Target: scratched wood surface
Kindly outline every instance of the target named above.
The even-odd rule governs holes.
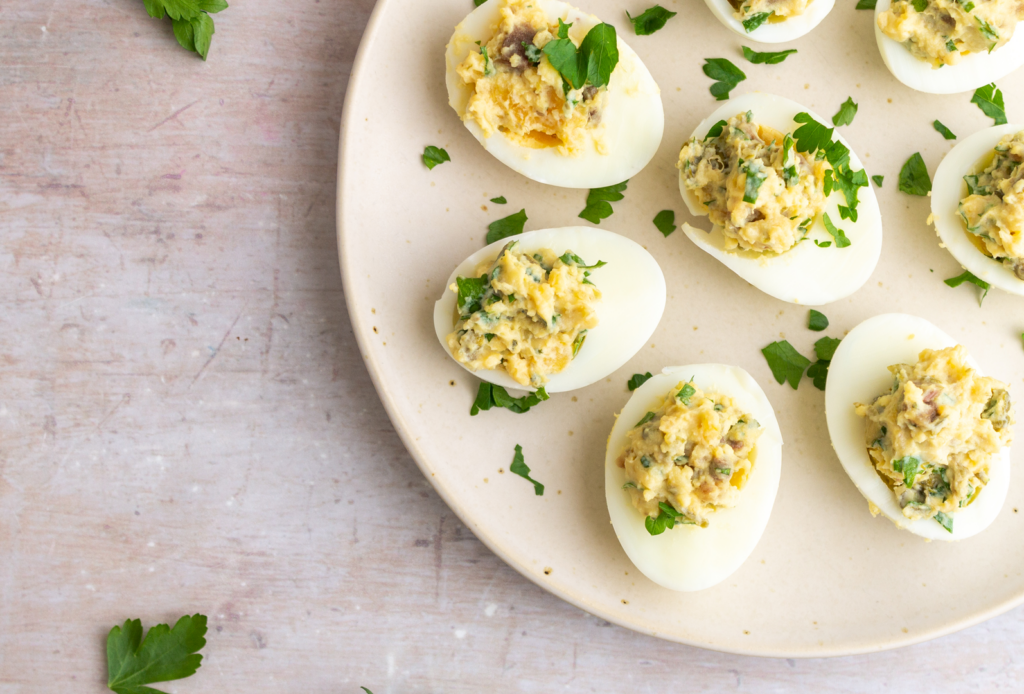
[[[348,76],[371,0],[249,0],[221,13],[208,63],[177,48],[168,23],[148,19],[139,0],[0,2],[0,693],[105,692],[104,637],[111,626],[132,616],[149,624],[200,611],[211,618],[205,664],[195,678],[162,686],[168,692],[274,691],[359,692],[523,691],[664,691],[673,684],[691,691],[895,691],[912,678],[933,692],[1011,690],[1023,676],[1024,610],[1019,609],[956,635],[896,652],[829,660],[781,661],[730,656],[674,645],[614,627],[558,600],[519,576],[484,548],[439,500],[402,447],[377,399],[350,331],[337,264],[334,225],[338,130]]]

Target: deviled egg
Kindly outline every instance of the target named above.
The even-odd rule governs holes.
[[[1010,472],[1009,446],[1013,419],[1007,385],[983,376],[977,363],[952,338],[925,319],[903,314],[885,314],[863,321],[842,340],[831,361],[826,388],[826,417],[832,444],[846,472],[868,501],[871,514],[882,513],[898,527],[929,539],[954,540],[967,538],[987,528],[999,513],[1008,491]]]
[[[443,296],[434,304],[434,328],[441,345],[454,360],[480,379],[508,388],[533,391],[543,387],[549,393],[566,391],[587,386],[619,368],[647,342],[660,321],[666,303],[666,285],[661,269],[652,256],[639,244],[609,231],[587,227],[567,227],[526,232],[491,244],[464,260],[450,276]]]
[[[766,44],[778,43],[796,40],[813,30],[828,14],[834,8],[834,0],[704,0],[708,7],[719,21],[728,28],[747,39]]]
[[[878,203],[864,167],[843,138],[824,126],[827,121],[787,98],[754,92],[728,100],[697,126],[690,140],[682,146],[678,163],[680,193],[693,216],[709,216],[713,228],[706,230],[683,224],[682,229],[695,244],[758,289],[781,300],[806,305],[822,305],[850,295],[865,283],[877,265],[882,243],[882,225]],[[828,150],[805,151],[809,140]],[[803,139],[804,128],[815,130],[819,136]],[[846,191],[833,182],[842,175]],[[828,161],[837,162],[840,173]]]
[[[1007,292],[1024,296],[1024,165],[1024,125],[1011,124],[989,128],[973,134],[956,145],[945,157],[936,171],[931,197],[931,222],[944,245],[962,266],[981,279]]]
[[[614,531],[628,557],[643,574],[659,585],[676,591],[695,591],[711,587],[733,574],[752,552],[767,525],[780,480],[782,437],[773,409],[757,382],[742,368],[720,364],[703,364],[667,368],[636,389],[618,416],[608,439],[605,466],[606,501]]]
[[[615,28],[558,0],[488,0],[468,15],[457,27],[446,49],[446,80],[450,104],[476,139],[501,162],[534,181],[569,188],[596,188],[617,184],[634,176],[652,159],[660,143],[665,123],[659,87],[638,56],[616,35]]]
[[[1015,24],[1024,17],[1024,7],[1015,0],[922,0],[924,9],[919,11],[921,4],[914,0],[878,0],[875,9],[875,28],[876,40],[883,60],[893,75],[903,84],[921,92],[941,94],[959,93],[973,90],[1002,78],[1024,64],[1024,35],[1015,31]]]

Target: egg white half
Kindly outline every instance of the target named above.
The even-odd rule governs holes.
[[[1006,76],[1024,64],[1024,26],[1019,25],[1010,41],[991,53],[972,53],[963,57],[958,64],[935,69],[926,61],[916,58],[901,44],[885,35],[878,26],[877,19],[880,13],[890,8],[892,0],[878,0],[875,10],[875,36],[883,61],[894,76],[906,86],[921,92],[937,94],[951,94],[971,91]]]
[[[649,71],[633,50],[619,37],[617,41],[619,61],[610,78],[606,103],[600,119],[607,154],[600,154],[590,141],[577,156],[562,156],[555,148],[539,149],[526,148],[513,143],[500,131],[487,138],[472,118],[462,122],[483,147],[504,164],[533,180],[554,186],[585,189],[609,186],[629,179],[642,170],[654,156],[661,141],[664,128],[664,113],[659,89]],[[500,17],[500,0],[489,0],[468,15],[456,28],[446,50],[446,80],[450,104],[460,118],[464,116],[471,92],[455,70],[470,52],[479,50],[475,42],[489,40]],[[551,24],[559,18],[572,25],[568,35],[579,42],[592,27],[600,23],[598,18],[557,0],[537,0],[537,5],[545,11]]]
[[[622,409],[609,436],[605,464],[605,491],[610,518],[617,537],[630,560],[648,578],[659,585],[675,591],[696,591],[712,587],[734,573],[749,556],[762,536],[772,509],[780,480],[782,436],[773,408],[757,382],[742,368],[722,364],[700,364],[666,368],[635,391]],[[755,447],[756,457],[749,477],[734,507],[717,510],[710,518],[708,528],[680,524],[658,536],[651,536],[645,528],[645,518],[632,504],[629,493],[621,487],[626,483],[625,471],[615,463],[628,444],[626,434],[647,412],[656,409],[664,397],[682,381],[690,381],[706,392],[720,392],[734,399],[738,408],[751,414],[765,428]]]
[[[705,0],[706,5],[721,23],[736,33],[751,41],[768,44],[780,43],[795,40],[810,32],[827,16],[834,6],[834,0],[814,0],[801,15],[794,16],[780,22],[766,22],[752,32],[747,33],[741,21],[733,16],[734,9],[728,0]]]
[[[931,196],[932,222],[942,243],[963,267],[979,278],[1004,291],[1024,296],[1024,280],[1018,279],[1007,266],[981,252],[970,240],[958,211],[959,201],[969,193],[962,177],[969,173],[983,157],[990,153],[1002,137],[1024,130],[1024,125],[1009,124],[984,129],[964,139],[946,154],[936,171]],[[1024,35],[1024,27],[1019,34]]]
[[[587,333],[585,341],[578,354],[564,370],[551,376],[545,388],[548,393],[569,391],[586,386],[607,376],[627,362],[647,342],[659,323],[666,303],[666,283],[659,265],[643,247],[631,240],[607,230],[581,226],[531,231],[490,244],[463,261],[449,277],[442,296],[434,305],[435,332],[445,352],[452,356],[445,338],[454,329],[457,295],[449,289],[458,276],[469,277],[481,262],[496,258],[499,251],[512,240],[518,241],[520,250],[529,253],[546,247],[560,255],[570,250],[590,264],[603,260],[609,264],[591,271],[590,278],[603,295],[594,307],[599,324]],[[535,390],[517,383],[503,369],[470,371],[475,377],[510,389]]]
[[[879,259],[882,242],[882,221],[871,179],[867,187],[859,189],[858,221],[842,220],[837,207],[846,201],[840,192],[834,191],[827,199],[824,209],[834,224],[845,231],[852,244],[845,248],[818,248],[812,240],[833,241],[819,216],[810,228],[807,238],[785,253],[772,257],[748,252],[725,251],[725,235],[719,227],[708,231],[684,223],[681,228],[695,244],[758,289],[780,300],[808,306],[823,305],[848,296],[861,287],[871,275]],[[793,133],[798,125],[792,117],[805,111],[821,124],[830,125],[832,120],[823,118],[793,101],[777,96],[757,92],[734,97],[723,104],[697,126],[692,135],[702,139],[714,124],[749,110],[753,112],[754,122],[770,126],[783,133]],[[679,185],[684,202],[693,216],[707,216],[707,210],[685,186],[680,172]],[[865,168],[851,147],[850,162],[854,169]],[[837,132],[837,139],[849,148],[849,143]]]
[[[869,403],[892,388],[892,376],[886,367],[900,363],[916,363],[921,350],[954,346],[958,343],[943,331],[925,319],[905,314],[883,314],[864,321],[851,331],[839,345],[830,364],[825,395],[827,424],[833,447],[842,465],[860,492],[899,528],[929,539],[948,541],[969,538],[989,526],[1001,510],[1008,491],[1010,475],[1010,452],[1008,446],[993,458],[990,468],[990,481],[971,504],[953,513],[953,533],[948,532],[934,519],[910,520],[903,515],[895,496],[876,471],[871,461],[864,438],[864,420],[854,412],[854,403]],[[983,376],[975,360],[969,356],[968,364]]]

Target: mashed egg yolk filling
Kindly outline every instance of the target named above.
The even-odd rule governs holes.
[[[991,162],[978,173],[964,177],[970,193],[959,202],[958,210],[965,227],[971,238],[983,253],[1002,262],[1010,268],[1019,279],[1024,280],[1024,165],[1024,131],[1002,138],[995,148]]]
[[[922,350],[916,364],[899,364],[888,367],[894,378],[891,391],[878,397],[870,404],[855,404],[856,413],[865,418],[865,440],[876,471],[893,491],[905,517],[913,519],[934,518],[951,531],[952,523],[949,515],[970,504],[989,481],[989,468],[992,457],[1011,442],[1013,417],[1007,386],[996,379],[979,376],[967,363],[965,349],[960,345],[939,350]]]
[[[604,153],[604,146],[600,136],[600,115],[608,89],[589,86],[573,91],[540,50],[554,37],[558,25],[550,25],[545,12],[527,0],[508,0],[500,9],[500,19],[490,40],[477,51],[471,52],[457,68],[458,75],[473,91],[462,119],[475,121],[487,138],[500,130],[513,144],[534,149],[555,147],[562,155],[578,154],[588,139],[592,139],[597,150]]]
[[[551,249],[542,249],[529,255],[517,250],[518,242],[514,241],[504,247],[496,259],[480,265],[473,274],[480,279],[461,279],[449,288],[463,299],[468,284],[476,283],[477,293],[473,305],[460,316],[453,332],[447,336],[447,343],[455,359],[472,370],[502,368],[516,381],[524,386],[541,387],[547,382],[547,377],[566,368],[580,349],[588,331],[598,324],[594,308],[602,295],[588,277],[590,267],[570,251],[559,257]]]
[[[726,250],[784,253],[806,236],[808,228],[825,205],[824,182],[826,163],[797,152],[792,138],[766,126],[755,124],[751,111],[731,118],[718,135],[700,140],[694,137],[682,147],[677,164],[682,173],[683,183],[707,209],[712,222],[724,230]]]
[[[734,17],[742,21],[760,14],[769,14],[768,21],[774,22],[781,21],[793,16],[802,15],[806,10],[813,0],[729,0],[734,9]]]
[[[716,393],[705,393],[693,383],[679,383],[655,412],[649,412],[628,434],[628,446],[618,459],[618,465],[624,469],[633,506],[651,519],[664,513],[663,503],[682,516],[674,521],[707,527],[709,517],[716,509],[734,506],[738,493],[748,478],[756,456],[755,442],[764,431],[757,421],[737,407],[730,397]]]

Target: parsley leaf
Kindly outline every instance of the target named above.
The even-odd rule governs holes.
[[[819,332],[825,330],[829,325],[828,318],[822,313],[813,309],[809,309],[809,315],[808,328],[813,331]]]
[[[460,316],[468,316],[480,310],[483,297],[490,285],[490,280],[487,273],[478,278],[471,278],[457,277],[456,282],[458,290],[457,306]]]
[[[811,361],[796,351],[787,340],[773,342],[761,350],[766,359],[774,377],[780,384],[788,382],[794,390],[798,388],[799,383],[804,371],[810,365]]]
[[[144,0],[146,11],[152,18],[163,19],[166,15],[171,18],[173,32],[178,42],[183,48],[197,53],[206,61],[214,31],[214,21],[209,15],[228,8],[228,3],[224,0]]]
[[[981,306],[983,301],[992,286],[989,283],[975,276],[970,271],[967,271],[956,277],[943,280],[946,285],[953,288],[957,287],[966,282],[973,284],[982,290],[979,300],[979,306]]]
[[[759,27],[772,16],[773,12],[761,12],[763,13],[758,13],[751,16],[742,22],[744,29],[747,33],[751,33]]]
[[[899,177],[899,190],[910,195],[925,196],[931,191],[932,185],[926,166],[920,153],[915,153],[906,162],[901,169]]]
[[[613,26],[605,23],[598,24],[591,28],[583,40],[578,49],[568,37],[568,29],[572,24],[565,24],[559,19],[558,38],[548,42],[542,50],[551,64],[561,75],[567,84],[573,89],[580,89],[587,83],[599,88],[608,84],[611,74],[619,60],[616,32]]]
[[[608,264],[607,262],[599,260],[595,263],[591,265],[587,265],[585,261],[581,257],[570,251],[568,251],[558,258],[564,265],[572,265],[584,269],[598,269]]]
[[[921,460],[915,456],[907,456],[899,459],[893,460],[892,465],[894,471],[904,474],[904,484],[907,488],[911,488],[919,471]]]
[[[150,628],[143,640],[141,621],[128,619],[122,626],[112,628],[107,638],[108,687],[119,694],[160,694],[160,690],[156,690],[144,685],[181,679],[192,676],[201,665],[202,657],[196,653],[206,645],[207,617],[200,614],[181,617],[172,628],[165,624],[159,624]]]
[[[635,390],[652,377],[652,373],[648,372],[644,374],[634,374],[627,382],[628,389],[631,391]]]
[[[754,64],[778,64],[784,61],[790,55],[797,53],[797,49],[792,49],[776,52],[756,52],[746,46],[742,46],[742,50],[745,58],[750,62]]]
[[[653,420],[655,416],[655,413],[649,410],[640,421],[635,424],[633,428],[637,428]]]
[[[577,50],[570,39],[562,37],[548,42],[541,51],[547,56],[550,63],[560,74],[567,85],[574,90],[582,87],[586,77],[581,74]],[[559,19],[560,27],[559,35],[562,27],[567,27],[572,25],[563,25]]]
[[[842,339],[827,337],[827,336],[818,340],[814,346],[816,355],[820,361],[831,361],[837,348]]]
[[[704,139],[705,141],[720,136],[724,128],[729,124],[724,120],[720,120],[711,127],[706,135]]]
[[[434,146],[426,146],[422,155],[422,160],[428,169],[432,169],[436,166],[446,162],[450,162],[451,160],[449,155],[445,149]]]
[[[852,101],[852,97],[849,97],[841,106],[838,112],[832,118],[833,125],[836,126],[848,125],[852,123],[859,107],[860,106]]]
[[[583,328],[577,335],[573,343],[572,348],[572,358],[575,359],[580,349],[585,341],[588,330]]]
[[[934,129],[938,132],[947,140],[955,140],[957,136],[953,133],[944,125],[940,121],[936,120],[933,123]]]
[[[827,231],[834,239],[837,248],[842,248],[850,246],[851,242],[845,234],[844,230],[835,226],[832,222],[827,213],[823,213],[823,221]]]
[[[824,248],[831,247],[833,241],[829,241],[821,242],[815,239],[814,243],[817,247]]]
[[[672,529],[677,521],[681,524],[695,525],[696,524],[677,511],[670,505],[663,502],[659,502],[659,514],[657,517],[647,516],[645,519],[645,527],[651,536],[661,535],[667,529]]]
[[[542,496],[544,492],[544,485],[531,478],[529,474],[531,469],[525,464],[521,446],[516,443],[514,457],[509,469],[512,473],[522,477],[531,482],[534,486],[536,496]]]
[[[870,178],[875,184],[876,186],[881,187],[883,186],[884,176],[880,175],[874,175]]]
[[[499,197],[492,198],[489,200],[493,203],[498,204],[507,204],[507,199],[503,196],[499,196]]]
[[[825,390],[830,362],[828,361],[819,360],[808,367],[807,372],[807,376],[811,379],[814,386],[818,389],[823,391]]]
[[[729,60],[720,58],[706,59],[702,69],[705,75],[716,81],[710,88],[710,92],[719,102],[729,99],[729,92],[733,89],[742,81],[746,79],[746,75]]]
[[[934,519],[951,534],[953,531],[953,518],[941,511],[935,514]]]
[[[657,229],[666,237],[673,233],[677,227],[675,224],[675,214],[673,210],[662,210],[654,217],[653,222]]]
[[[911,4],[914,8],[916,12],[920,13],[924,12],[927,8],[928,4],[928,0],[912,0]]]
[[[857,4],[855,9],[860,10],[874,10],[876,6],[877,0],[858,0]]]
[[[473,0],[475,7],[478,7],[488,0]]]
[[[618,184],[596,189],[590,189],[584,210],[577,216],[599,225],[601,220],[610,216],[613,212],[610,202],[618,201],[624,198],[622,192],[626,190],[628,180]]]
[[[977,89],[974,94],[970,102],[977,105],[985,115],[993,119],[995,125],[1007,124],[1004,102],[1002,92],[996,87],[995,82]]]
[[[794,116],[794,121],[802,124],[794,132],[797,151],[804,153],[813,153],[820,149],[827,150],[831,143],[834,130],[816,121],[807,112],[802,112]]]
[[[678,14],[664,8],[659,5],[655,5],[634,18],[626,11],[627,16],[634,26],[635,35],[650,35],[664,27],[667,21]]]
[[[489,224],[486,239],[487,245],[502,239],[523,233],[525,224],[528,219],[524,209],[521,209],[519,212],[497,220]]]
[[[688,406],[690,398],[695,394],[696,390],[692,383],[689,382],[684,384],[683,388],[678,392],[676,397],[683,402],[683,404]]]
[[[494,407],[504,408],[518,414],[525,413],[542,401],[548,400],[549,396],[544,388],[540,388],[535,392],[519,398],[512,398],[504,387],[481,381],[476,398],[470,410],[470,415],[475,416],[481,411],[486,411]]]

